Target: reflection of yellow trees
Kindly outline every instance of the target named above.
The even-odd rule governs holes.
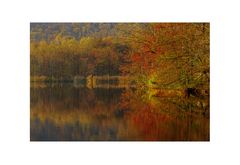
[[[97,95],[91,90],[87,90],[87,92],[82,95],[84,99],[68,97],[52,100],[44,100],[44,95],[31,105],[31,122],[33,122],[37,119],[40,120],[40,124],[38,125],[31,125],[31,129],[38,129],[34,128],[49,122],[53,123],[62,133],[67,125],[75,126],[76,124],[81,126],[76,128],[72,133],[73,139],[78,139],[79,138],[78,128],[84,128],[84,135],[87,135],[88,140],[94,139],[103,140],[110,139],[109,131],[114,130],[113,132],[116,139],[123,140],[209,140],[209,105],[207,105],[208,100],[202,97],[202,100],[198,100],[193,97],[188,99],[179,97],[163,97],[159,98],[153,97],[150,98],[144,95],[143,91],[137,90],[132,90],[128,89],[123,92],[120,99],[114,98],[109,98],[117,100],[106,102],[97,98]],[[99,132],[98,135],[91,134],[91,129],[96,127]],[[206,111],[206,114],[201,113]],[[67,96],[72,96],[68,94]]]
[[[43,122],[47,121],[45,120],[50,120],[55,123],[59,125],[69,124],[73,123],[78,122],[85,124],[90,124],[93,120],[97,119],[106,118],[110,117],[111,114],[113,114],[113,110],[117,108],[117,105],[111,104],[113,105],[107,105],[99,101],[96,101],[94,106],[89,105],[87,102],[85,105],[83,103],[79,108],[75,107],[67,109],[63,109],[63,104],[65,103],[66,105],[67,101],[65,99],[64,103],[60,102],[50,103],[49,104],[43,103],[39,103],[31,108],[31,119],[38,118]],[[91,100],[90,95],[89,95],[85,98]]]
[[[160,96],[156,97],[150,93],[146,92],[145,91],[144,93],[145,89],[140,90],[138,89],[136,90],[125,90],[125,91],[121,96],[121,103],[120,105],[124,108],[122,109],[129,107],[127,108],[137,109],[136,106],[141,107],[148,105],[151,107],[151,110],[162,111],[160,112],[176,113],[176,115],[183,113],[183,114],[200,115],[198,114],[208,116],[209,114],[209,98],[208,96],[202,97],[184,97],[181,90],[162,90],[163,94]]]
[[[128,140],[136,140],[140,138],[137,135],[137,131],[131,123],[133,122],[127,120],[123,122],[116,116],[116,111],[118,111],[117,104],[112,104],[108,105],[101,103],[103,102],[99,102],[92,107],[84,106],[77,108],[64,110],[62,109],[58,109],[61,103],[55,103],[51,105],[49,104],[38,104],[31,108],[31,119],[32,123],[35,119],[40,119],[40,125],[44,125],[46,121],[53,123],[61,130],[64,131],[64,126],[69,125],[74,125],[76,122],[86,128],[84,134],[88,135],[90,136],[88,140],[91,140],[91,138],[98,140],[105,140],[109,138],[107,133],[108,129],[114,128],[116,131],[116,135],[117,139]],[[97,135],[90,135],[89,128],[95,125],[97,125],[100,131],[99,136],[95,137]],[[75,132],[73,136],[74,136],[76,140],[79,135]],[[126,127],[127,124],[127,129]]]

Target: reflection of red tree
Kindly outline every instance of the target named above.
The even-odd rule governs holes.
[[[184,106],[185,104],[181,102],[187,100],[181,100],[181,98],[175,98],[177,102],[172,102],[168,100],[171,98],[159,99],[161,98],[149,99],[144,99],[141,94],[145,92],[140,92],[140,89],[136,89],[134,90],[127,90],[122,93],[119,105],[121,110],[128,110],[125,116],[129,124],[129,128],[134,132],[136,132],[136,136],[138,137],[138,140],[146,140],[150,141],[159,140],[196,140],[209,139],[208,129],[209,127],[209,119],[204,117],[199,114],[196,114],[186,110],[186,112],[179,109],[179,108],[176,104]]]
[[[161,135],[164,134],[166,134],[170,131],[166,128],[168,125],[167,123],[171,120],[166,114],[156,113],[153,112],[153,107],[147,105],[139,109],[133,114],[130,117],[133,122],[134,125],[138,128],[140,133],[143,138],[144,136],[144,140],[158,140]]]
[[[134,93],[131,89],[121,94],[121,103],[120,105],[122,109],[131,109],[132,111],[128,114],[128,118],[133,127],[135,128],[140,135],[138,136],[142,137],[142,140],[158,140],[162,138],[160,137],[166,137],[166,133],[168,135],[169,131],[168,127],[171,120],[170,116],[165,113],[160,113],[158,109],[152,105],[151,106],[151,102],[144,102],[140,99],[141,97],[137,94],[136,90]]]
[[[131,102],[134,102],[135,98],[134,100],[134,95],[132,91],[133,90],[128,90],[126,91],[121,94],[120,101],[120,108],[123,109],[127,109],[131,108]]]

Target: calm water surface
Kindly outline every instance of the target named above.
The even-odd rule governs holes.
[[[209,141],[209,98],[188,98],[190,99],[173,97],[169,98],[145,98],[133,89],[106,89],[108,88],[89,89],[85,87],[75,87],[71,84],[64,85],[46,86],[37,86],[31,87],[30,133],[30,137],[31,141],[94,141],[92,140],[103,141],[107,140],[112,141],[133,141],[137,140],[144,141],[196,141]]]

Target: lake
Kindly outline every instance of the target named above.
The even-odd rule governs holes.
[[[33,141],[210,141],[209,127],[210,123],[209,106],[209,97],[199,98],[164,97],[152,98],[144,97],[144,94],[135,89],[111,88],[98,88],[90,89],[84,86],[77,87],[70,83],[62,83],[64,84],[36,85],[31,85],[30,116],[30,140]]]

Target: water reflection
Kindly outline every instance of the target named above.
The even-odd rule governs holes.
[[[69,141],[74,140],[122,140],[162,140],[166,141],[183,140],[209,140],[209,98],[203,98],[199,99],[193,98],[162,98],[142,98],[142,95],[133,89],[109,89],[105,88],[90,89],[83,87],[76,88],[69,84],[61,84],[63,85],[39,86],[31,86],[31,114],[30,125],[31,126],[30,135],[31,141],[54,140]]]

